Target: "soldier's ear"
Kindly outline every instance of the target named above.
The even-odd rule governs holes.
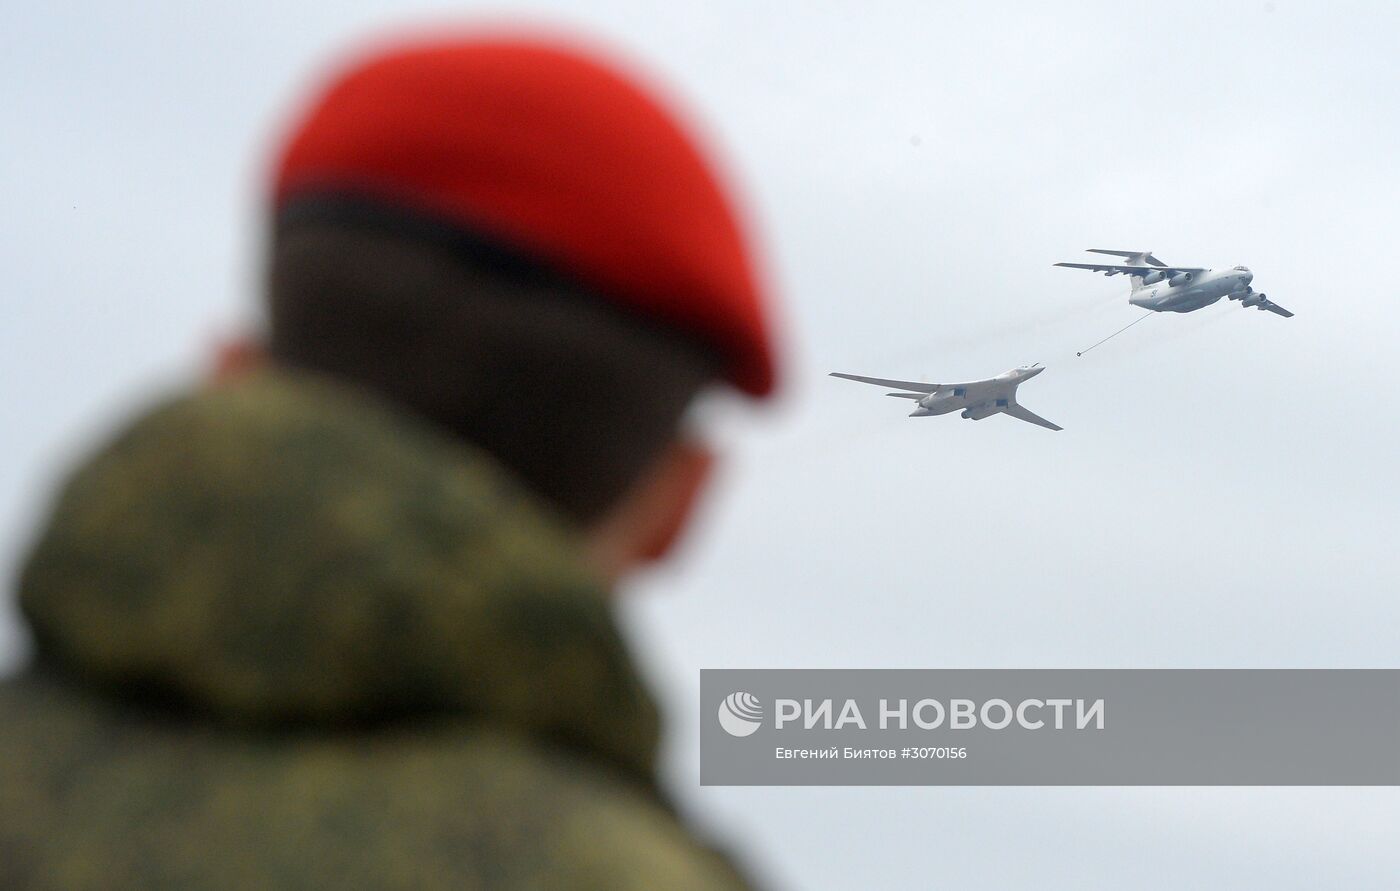
[[[649,533],[639,543],[638,556],[641,562],[654,562],[665,558],[674,548],[688,526],[713,471],[716,456],[708,446],[693,440],[678,440],[669,447],[650,483],[656,488]]]
[[[706,445],[694,440],[681,439],[671,443],[637,483],[611,512],[588,530],[588,555],[594,569],[612,584],[632,570],[667,557],[683,535],[709,479],[715,460],[714,454]]]
[[[216,344],[214,357],[210,374],[211,383],[218,384],[230,382],[265,364],[266,354],[263,346],[250,336],[242,336],[234,338],[224,339]]]

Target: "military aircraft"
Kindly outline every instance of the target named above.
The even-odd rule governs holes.
[[[1097,271],[1109,276],[1125,274],[1130,276],[1133,286],[1128,303],[1157,312],[1192,312],[1214,303],[1223,297],[1239,301],[1243,307],[1254,306],[1289,318],[1295,314],[1271,302],[1264,293],[1255,292],[1250,285],[1253,278],[1252,272],[1243,265],[1224,270],[1168,265],[1154,257],[1150,251],[1142,252],[1090,249],[1089,252],[1118,256],[1126,259],[1123,264],[1055,263],[1056,266]]]
[[[834,372],[830,376],[901,390],[885,394],[893,397],[917,400],[917,404],[910,417],[942,415],[961,410],[961,418],[979,420],[999,413],[1057,431],[1062,428],[1022,407],[1017,401],[1016,394],[1019,385],[1045,370],[1040,363],[1014,368],[988,380],[951,384],[926,383],[885,379]]]

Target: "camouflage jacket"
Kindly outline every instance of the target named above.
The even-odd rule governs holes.
[[[608,596],[581,568],[571,534],[484,456],[375,402],[321,381],[268,372],[164,404],[121,433],[67,482],[20,578],[20,605],[36,641],[34,665],[0,685],[0,888],[103,889],[399,888],[510,889],[737,889],[746,887],[726,860],[691,836],[654,786],[659,719],[617,633]]]

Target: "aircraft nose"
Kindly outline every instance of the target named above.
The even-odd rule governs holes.
[[[1253,279],[1253,273],[1245,270],[1242,275],[1244,283],[1247,284],[1251,283]]]

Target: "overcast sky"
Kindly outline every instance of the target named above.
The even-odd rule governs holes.
[[[681,563],[635,587],[625,615],[638,651],[673,717],[668,775],[688,809],[745,850],[756,871],[780,888],[1391,888],[1400,872],[1400,789],[702,789],[697,786],[696,708],[700,667],[1395,667],[1400,634],[1398,525],[1400,398],[1394,363],[1400,316],[1387,267],[1400,227],[1399,5],[1379,3],[854,4],[648,3],[598,0],[521,7],[621,45],[684,98],[732,164],[789,322],[788,385],[782,405],[764,414],[718,405],[715,426],[733,456]],[[0,242],[6,323],[0,330],[0,565],[10,577],[49,486],[74,453],[157,387],[189,378],[212,341],[254,319],[259,199],[269,134],[327,55],[382,24],[423,20],[404,3],[248,0],[235,4],[27,4],[0,31],[0,188],[8,222]],[[1153,250],[1169,264],[1252,267],[1255,287],[1298,314],[1293,320],[1218,304],[1193,315],[1153,317],[1081,359],[1074,353],[1136,317],[1123,282],[1050,266],[1090,247]],[[1067,428],[1058,434],[1008,419],[906,418],[907,405],[826,372],[965,381],[1038,360],[1049,368],[1020,391],[1025,405]],[[22,658],[12,616],[0,612],[0,662]]]

